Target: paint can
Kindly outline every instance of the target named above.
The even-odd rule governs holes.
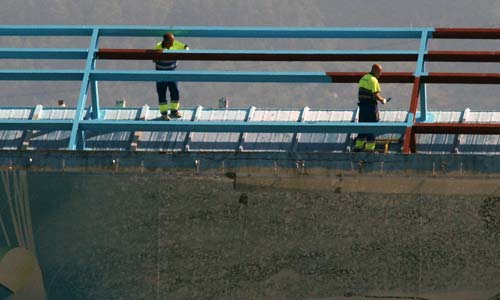
[[[124,99],[120,99],[122,100],[116,100],[116,107],[119,108],[125,108],[126,106],[126,100]]]
[[[225,109],[229,108],[229,99],[227,97],[223,97],[219,99],[219,108],[227,108]]]

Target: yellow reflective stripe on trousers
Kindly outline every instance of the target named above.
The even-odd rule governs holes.
[[[178,110],[180,106],[179,102],[171,102],[170,105],[170,109],[173,110]]]
[[[376,147],[376,143],[374,142],[367,142],[365,145],[365,150],[370,151],[374,151]]]
[[[163,103],[159,105],[160,113],[163,114],[167,114],[169,109],[169,107],[168,103]]]

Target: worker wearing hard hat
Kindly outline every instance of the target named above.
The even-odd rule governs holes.
[[[382,66],[378,64],[373,64],[370,73],[364,75],[359,82],[358,100],[359,112],[359,122],[379,122],[379,115],[378,102],[385,104],[387,103],[387,99],[383,97],[382,98],[380,85],[378,79],[381,75],[382,71]],[[375,135],[372,133],[360,133],[356,139],[355,150],[360,151],[375,151]]]
[[[174,81],[161,81],[156,83],[156,87],[158,95],[160,112],[164,120],[170,120],[170,118],[181,118],[181,115],[179,111],[179,101],[180,97],[179,93],[178,82]],[[187,50],[190,48],[185,44],[176,40],[172,33],[169,32],[164,35],[162,41],[157,43],[155,50]],[[161,60],[159,61],[154,61],[156,65],[156,70],[161,71],[172,71],[176,69],[177,65],[177,60]],[[170,93],[170,106],[168,103],[166,98],[167,88]],[[168,112],[170,109],[170,115]]]

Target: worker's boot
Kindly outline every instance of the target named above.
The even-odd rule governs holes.
[[[170,114],[169,115],[170,118],[180,118],[182,117],[181,113],[177,110],[172,110]]]
[[[375,151],[376,144],[375,141],[369,141],[365,143],[364,150],[368,152],[371,152]]]
[[[365,139],[356,139],[354,149],[355,152],[359,152],[364,150],[365,144]]]
[[[165,121],[170,121],[171,119],[168,114],[162,114],[161,119]]]

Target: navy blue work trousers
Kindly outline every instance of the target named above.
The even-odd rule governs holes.
[[[375,100],[371,101],[363,100],[358,101],[359,111],[359,117],[358,122],[379,122],[379,113],[378,106]],[[372,133],[361,133],[357,135],[359,139],[364,139],[368,141],[374,141],[376,136]]]
[[[158,95],[159,104],[167,102],[166,96],[167,90],[168,89],[170,93],[170,97],[171,101],[176,102],[178,102],[180,98],[178,84],[178,82],[172,81],[164,81],[160,82],[156,82],[156,88]]]
[[[167,88],[170,92],[170,100],[174,102],[178,102],[180,98],[178,84],[178,82],[174,81],[163,81],[159,82],[156,82],[156,88],[158,96],[159,103],[160,105],[167,102],[166,96],[167,90]],[[156,70],[159,71],[174,71],[175,67],[172,69],[159,69],[157,66]]]

